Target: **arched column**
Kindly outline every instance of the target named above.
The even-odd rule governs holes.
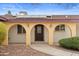
[[[26,45],[28,48],[31,44],[31,33],[30,35],[31,29],[29,28],[27,29],[26,38]]]
[[[49,36],[48,43],[49,45],[53,45],[53,34],[54,36],[53,31],[52,29],[54,28],[49,28]]]
[[[54,30],[57,24],[50,24],[49,27],[49,39],[48,43],[49,45],[53,45],[54,39]]]
[[[6,45],[7,47],[8,43],[8,30],[6,26],[6,34],[4,42],[3,41],[2,45]]]
[[[74,37],[76,36],[76,24],[69,24],[69,25],[71,29],[71,36]]]

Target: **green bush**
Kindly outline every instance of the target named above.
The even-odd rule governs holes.
[[[6,27],[4,23],[0,22],[0,45],[1,45],[5,38],[6,34],[6,28],[4,27]]]
[[[74,49],[79,50],[79,37],[72,37],[70,38],[65,38],[60,40],[59,42],[60,46],[71,49]]]

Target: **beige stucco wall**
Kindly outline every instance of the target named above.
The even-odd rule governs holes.
[[[58,33],[54,34],[54,30],[56,26],[60,24],[64,24],[68,26],[70,29],[70,31],[71,33],[68,32],[68,30],[67,30],[67,34],[70,38],[71,36],[73,36],[71,37],[76,36],[76,23],[58,23],[60,22],[56,23],[58,22],[53,23],[55,22],[51,23],[53,22],[47,23],[43,23],[45,22],[37,23],[39,22],[35,23],[17,23],[19,22],[13,23],[5,22],[7,31],[6,34],[7,34],[4,42],[3,41],[3,45],[8,45],[8,43],[9,39],[8,41],[9,30],[12,26],[17,24],[22,25],[25,29],[26,30],[26,34],[24,38],[26,43],[26,46],[30,46],[32,44],[30,43],[34,41],[34,29],[33,29],[35,25],[36,25],[40,24],[45,26],[46,29],[44,29],[45,34],[44,32],[45,36],[44,37],[46,43],[47,41],[47,44],[52,45],[53,45],[53,43],[55,39],[54,40],[54,35],[57,35],[55,37],[59,38],[57,36],[61,37],[60,36],[60,34],[56,34]],[[62,36],[67,36],[65,35],[64,34],[64,32],[62,32],[61,35],[63,34],[64,35]],[[12,38],[14,38],[13,36]],[[11,35],[12,35],[12,34],[11,33]],[[32,40],[32,38],[33,38],[33,39]]]
[[[70,37],[70,28],[67,26],[65,26],[65,31],[54,31],[54,42],[57,42],[61,39]]]
[[[33,28],[31,32],[31,43],[34,43],[35,41],[35,28]]]
[[[19,34],[17,32],[17,25],[16,25],[12,27],[11,27],[9,31],[9,38],[8,36],[9,40],[9,43],[25,43],[26,41],[26,34],[21,34],[23,33]]]
[[[49,32],[47,28],[45,26],[44,29],[44,40],[47,44],[49,37],[48,39],[49,33]]]

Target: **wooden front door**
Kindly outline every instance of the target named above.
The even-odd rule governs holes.
[[[35,26],[35,41],[44,41],[44,30],[43,25],[39,25]]]

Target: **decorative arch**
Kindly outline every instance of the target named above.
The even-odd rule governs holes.
[[[59,24],[55,24],[53,27],[53,32],[55,30],[56,26],[63,24],[63,25],[67,26],[70,30],[71,33],[70,33],[72,37],[72,29],[70,24],[61,23]]]
[[[44,31],[44,42],[46,42],[47,43],[49,38],[48,38],[48,35],[49,35],[49,29],[48,26],[46,24],[33,24],[31,28],[31,34],[33,34],[34,36],[30,38],[34,38],[33,40],[35,40],[35,26],[39,26],[40,25],[44,27],[44,30],[43,31]],[[46,33],[47,33],[47,36]],[[34,32],[34,33],[33,33]],[[32,36],[32,35],[31,36]],[[46,37],[47,37],[47,38]],[[32,40],[32,39],[31,40]]]
[[[62,23],[58,24],[56,24],[52,27],[54,27],[53,32],[54,35],[53,38],[55,41],[56,39],[57,38],[59,39],[66,38],[66,35],[68,36],[67,37],[71,37],[72,35],[71,25]],[[60,25],[65,25],[65,31],[55,31],[56,27]],[[59,36],[57,36],[57,35],[58,35]],[[65,33],[66,33],[66,34],[65,34]]]
[[[8,32],[9,30],[12,26],[19,25],[23,26],[24,29],[27,30],[25,29],[29,27],[25,26],[25,24],[15,23],[8,25]]]
[[[38,25],[42,25],[45,26],[49,31],[49,26],[47,26],[47,24],[38,23],[36,24],[32,24],[31,29],[35,26]]]
[[[26,31],[26,28],[24,24],[16,23],[16,24],[9,24],[9,26],[8,26],[8,41],[9,41],[9,39],[11,39],[12,36],[9,35],[11,34],[14,35],[14,33],[12,34],[12,31],[11,30],[18,25],[22,26],[23,29],[24,29],[25,33],[24,34],[15,34],[16,37],[15,38],[13,38],[15,40],[16,38],[22,40],[22,37],[25,43],[26,43],[26,33],[27,31]],[[16,29],[14,29],[14,32],[17,31],[17,28]],[[11,32],[11,33],[10,32]],[[19,40],[18,40],[19,41]],[[8,43],[9,43],[9,42]]]

